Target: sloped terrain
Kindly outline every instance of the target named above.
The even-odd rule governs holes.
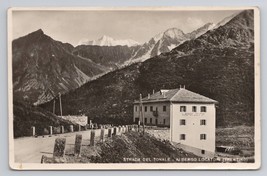
[[[13,112],[13,122],[14,136],[15,138],[25,136],[30,136],[32,135],[32,131],[31,127],[35,125],[36,135],[43,135],[48,134],[49,126],[58,127],[66,125],[71,125],[72,123],[63,119],[60,118],[49,112],[38,107],[34,107],[31,105],[23,103],[18,102],[14,102],[13,107],[14,111]]]
[[[140,46],[134,46],[130,47],[126,46],[97,46],[85,45],[81,45],[76,47],[73,49],[73,54],[79,56],[80,56],[89,60],[91,60],[96,63],[104,66],[108,68],[106,69],[109,70],[116,68],[121,65],[132,57],[134,53],[139,47]]]
[[[63,106],[65,107],[64,114],[72,114],[83,113],[96,122],[103,123],[112,123],[123,124],[132,122],[133,100],[138,99],[140,92],[145,96],[153,90],[178,88],[181,85],[186,85],[187,89],[218,101],[217,114],[217,126],[232,126],[241,124],[254,125],[254,44],[253,11],[243,11],[223,26],[206,33],[198,38],[184,43],[170,52],[148,60],[142,63],[138,63],[119,70],[114,71],[84,85],[76,90],[70,92],[62,97]],[[52,110],[52,101],[41,106],[49,110]]]
[[[95,63],[70,54],[74,47],[72,45],[56,41],[44,34],[42,30],[39,30],[17,39],[12,42],[13,89],[14,95],[14,99],[18,101],[25,101],[29,103],[34,103],[38,104],[50,100],[59,93],[64,93],[72,89],[74,89],[80,86],[95,76],[102,73],[106,68]]]

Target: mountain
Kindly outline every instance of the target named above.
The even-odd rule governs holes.
[[[240,12],[236,13],[235,13],[229,16],[228,16],[219,22],[215,25],[214,24],[213,29],[215,29],[226,24],[227,23],[239,13]]]
[[[254,45],[254,18],[253,11],[245,11],[240,13],[234,17],[224,25],[217,28],[209,31],[197,38],[196,39],[187,41],[177,47],[170,52],[178,57],[184,55],[205,53],[206,54],[221,54],[222,56],[229,55],[238,55],[235,53],[235,49],[243,50],[246,54],[249,51],[253,51]]]
[[[80,86],[95,76],[104,72],[106,68],[91,61],[75,56],[71,53],[74,48],[72,45],[53,40],[52,38],[44,34],[44,32],[40,29],[23,37],[13,40],[12,45],[13,92],[14,100],[15,100],[38,104],[50,100],[60,92],[63,93]]]
[[[186,89],[193,91],[218,101],[216,120],[217,126],[254,125],[254,19],[253,10],[246,10],[237,15],[224,25],[209,31],[199,37],[183,43],[171,51],[152,58],[140,63],[136,63],[121,69],[116,70],[105,75],[100,78],[87,83],[77,89],[65,94],[62,98],[62,102],[64,109],[63,114],[77,114],[84,113],[94,121],[100,123],[126,124],[132,122],[133,112],[133,101],[139,98],[140,92],[145,96],[153,90],[168,89],[176,88],[180,85],[186,85]],[[51,111],[53,105],[52,101],[40,106]]]
[[[200,36],[210,30],[214,28],[215,24],[212,23],[208,23],[203,26],[187,34],[187,37],[189,40],[194,39]]]
[[[91,41],[87,39],[80,40],[78,44],[79,45],[89,45],[106,46],[129,46],[127,47],[135,46],[139,45],[139,43],[135,41],[130,39],[122,40],[117,40],[105,35],[100,38],[96,40]]]
[[[175,28],[171,28],[163,32],[158,34],[145,43],[138,49],[134,55],[128,62],[135,62],[144,61],[149,58],[156,56],[162,53],[165,53],[170,51],[174,48],[178,46],[182,43],[188,40],[194,39],[205,33],[209,30],[215,25],[211,23],[208,23],[203,26],[195,30],[190,33],[185,34],[182,30]]]
[[[107,67],[107,70],[110,70],[118,68],[131,58],[135,52],[139,47],[140,46],[132,46],[132,47],[116,45],[118,46],[101,46],[83,45],[79,45],[73,49],[72,54],[90,60],[93,62],[101,65]]]

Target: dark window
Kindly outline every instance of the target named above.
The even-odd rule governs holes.
[[[186,125],[186,120],[185,119],[181,119],[180,121],[180,125]]]
[[[135,111],[139,110],[138,109],[136,105],[135,107]]]
[[[166,122],[166,119],[164,119],[163,122],[164,126]]]
[[[150,124],[152,124],[152,118],[150,118]]]
[[[158,123],[158,119],[156,119],[156,126]]]
[[[206,120],[202,119],[200,121],[200,125],[206,125]]]
[[[201,106],[201,112],[206,112],[207,111],[206,106]]]
[[[140,118],[135,118],[135,123],[138,123],[139,119]]]
[[[166,106],[163,106],[163,111],[166,111]]]
[[[205,154],[205,150],[201,150],[201,154]]]
[[[186,112],[186,106],[180,106],[180,112]]]
[[[206,134],[200,134],[200,140],[206,140]]]
[[[152,113],[153,109],[153,106],[150,106],[150,110]]]
[[[184,134],[180,134],[180,140],[185,140],[186,139],[186,135]]]
[[[147,118],[145,118],[145,124],[147,124]]]
[[[145,106],[145,112],[147,112],[147,106]]]
[[[195,106],[192,107],[192,112],[197,112],[197,107]]]

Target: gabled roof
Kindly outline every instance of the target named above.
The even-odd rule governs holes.
[[[214,100],[199,94],[193,92],[185,89],[186,88],[182,88],[178,89],[174,89],[166,90],[167,89],[161,90],[153,94],[142,99],[143,104],[144,103],[155,102],[171,102],[190,103],[218,103],[218,102]],[[139,103],[139,99],[138,101],[133,102],[135,103]]]

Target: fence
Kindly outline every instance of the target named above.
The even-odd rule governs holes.
[[[77,157],[79,157],[81,153],[81,148],[83,140],[83,135],[87,135],[88,136],[90,134],[89,144],[88,147],[95,147],[96,143],[98,142],[102,143],[106,141],[104,140],[110,139],[114,136],[121,135],[129,131],[138,131],[140,130],[140,126],[136,125],[127,125],[125,126],[111,127],[107,128],[103,125],[101,129],[98,129],[88,130],[88,134],[87,132],[82,134],[76,134],[75,138],[74,151],[73,155]],[[52,160],[53,161],[64,162],[64,160],[66,144],[67,139],[63,137],[59,137],[55,139],[54,149],[53,152],[53,156],[52,158],[46,157],[48,156],[43,155],[41,159],[41,163],[47,163],[47,161]]]

